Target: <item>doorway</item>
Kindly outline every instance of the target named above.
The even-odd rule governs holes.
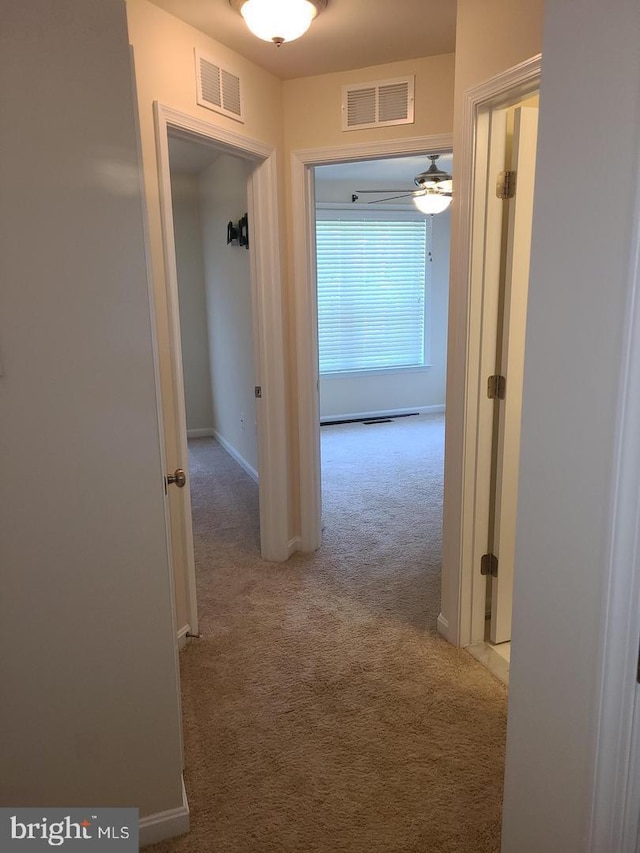
[[[211,530],[224,528],[221,499],[214,496],[226,485],[226,491],[232,490],[234,481],[220,475],[214,460],[220,460],[219,447],[258,484],[257,424],[254,369],[253,314],[248,230],[245,220],[247,208],[247,181],[250,165],[245,159],[170,133],[169,148],[182,362],[187,436],[189,443],[189,483],[205,461],[212,474],[214,494],[209,507],[198,507],[197,517]],[[258,509],[251,500],[254,517],[247,517],[243,535],[252,540],[258,530],[256,548],[260,548]],[[234,471],[233,465],[222,464],[222,469]],[[185,606],[177,600],[177,611]]]
[[[163,387],[163,429],[168,467],[188,469],[187,423],[170,168],[169,137],[206,147],[215,153],[240,159],[247,171],[247,212],[250,225],[249,250],[251,319],[249,324],[253,332],[253,396],[255,415],[249,413],[249,403],[242,403],[245,432],[255,427],[259,483],[260,550],[265,558],[276,561],[285,560],[290,554],[287,488],[288,465],[284,397],[284,358],[282,332],[282,301],[278,246],[278,218],[276,204],[275,152],[267,146],[155,103],[156,132],[165,264],[170,347],[161,357],[170,360],[171,387]],[[177,631],[179,639],[198,634],[197,604],[191,506],[188,488],[176,489],[170,487],[168,493]]]
[[[425,155],[316,166],[314,170],[317,289],[319,329],[320,423],[444,412],[450,225],[450,211],[427,217],[413,205],[414,176],[424,171],[429,163]],[[452,169],[452,155],[442,154],[437,165],[449,174]],[[393,197],[405,189],[404,198]]]
[[[315,225],[316,197],[314,175],[314,168],[339,163],[359,163],[374,159],[386,159],[410,155],[425,157],[429,152],[438,153],[451,152],[452,136],[444,135],[381,143],[354,144],[338,148],[299,151],[292,154],[292,198],[294,207],[303,213],[294,220],[294,269],[296,278],[307,285],[299,290],[296,305],[296,341],[298,368],[296,380],[296,394],[298,405],[300,463],[300,551],[314,551],[320,547],[322,538],[320,427],[318,344],[318,308],[316,298],[316,244]]]
[[[540,57],[536,57],[467,93],[464,117],[463,148],[458,170],[462,172],[458,238],[462,247],[457,276],[468,283],[468,292],[459,294],[459,301],[465,307],[467,328],[464,363],[459,362],[461,348],[450,361],[450,378],[459,383],[456,398],[464,401],[452,430],[461,434],[450,439],[461,450],[450,471],[460,470],[460,481],[445,480],[445,523],[442,614],[439,619],[439,631],[453,644],[465,647],[475,646],[493,660],[507,678],[509,664],[484,643],[492,638],[486,615],[497,614],[496,597],[505,590],[507,636],[493,633],[498,639],[508,640],[515,528],[521,384],[523,364],[531,211],[520,216],[518,251],[509,245],[509,225],[517,205],[498,196],[498,174],[509,170],[514,109],[519,106],[537,111],[533,98],[539,89]],[[509,368],[512,375],[506,384],[512,388],[509,419],[513,435],[510,461],[505,465],[504,449],[506,398],[497,402],[492,398],[503,394],[493,386],[509,358],[514,341],[521,348]],[[515,261],[526,266],[518,271],[524,282],[524,300],[517,323],[508,315],[511,308],[505,287],[507,267]],[[497,555],[490,546],[504,550],[502,580],[511,573],[505,584],[494,580],[488,560]],[[530,154],[529,193],[532,197],[535,153]],[[505,476],[511,481],[500,501]],[[508,548],[501,540],[504,534],[509,541]],[[458,507],[456,519],[452,514],[454,504]]]
[[[481,573],[486,579],[484,639],[469,646],[469,651],[484,662],[502,679],[508,681],[510,653],[521,417],[531,234],[533,209],[538,110],[538,97],[537,93],[511,106],[490,110],[485,117],[489,136],[488,182],[495,181],[495,194],[485,193],[484,236],[473,235],[484,242],[484,262],[482,269],[485,311],[482,332],[483,369],[487,376],[487,393],[480,397],[480,421],[487,430],[491,426],[490,459],[483,462],[488,475],[488,494],[481,495],[487,517],[487,527],[478,529],[479,546],[484,545],[480,560]],[[486,453],[486,440],[480,443]]]
[[[427,458],[442,442],[446,370],[446,339],[449,273],[450,211],[427,217],[413,205],[414,178],[428,168],[428,158],[424,155],[322,165],[314,168],[318,335],[319,345],[319,402],[323,503],[340,488],[353,494],[345,509],[355,528],[368,522],[389,541],[405,542],[407,532],[401,519],[408,517],[425,526],[433,489],[422,480]],[[449,174],[452,170],[451,154],[441,154],[437,166]],[[336,515],[323,513],[324,533],[329,535],[328,518]],[[393,503],[398,512],[388,512]]]

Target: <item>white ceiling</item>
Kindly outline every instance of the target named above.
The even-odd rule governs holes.
[[[432,162],[426,156],[409,156],[390,159],[381,159],[316,167],[315,171],[316,181],[348,181],[352,183],[355,191],[359,182],[365,185],[376,183],[383,187],[393,187],[415,189],[413,180],[416,175],[427,170]],[[453,160],[452,153],[441,155],[437,161],[437,167],[453,175]]]
[[[201,142],[191,141],[169,134],[168,139],[170,167],[173,172],[180,173],[197,174],[213,163],[216,158],[220,155],[220,151]]]
[[[229,6],[228,0],[150,0],[156,5],[239,53],[280,78],[286,79],[346,70],[397,61],[453,52],[455,48],[456,0],[328,0],[326,8],[312,24],[310,30],[300,39],[278,47],[260,40],[250,33],[240,15]]]

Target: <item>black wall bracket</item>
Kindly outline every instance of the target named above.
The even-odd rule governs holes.
[[[246,212],[236,225],[231,221],[228,222],[227,229],[227,244],[243,246],[247,249],[249,248],[249,237],[248,216]]]

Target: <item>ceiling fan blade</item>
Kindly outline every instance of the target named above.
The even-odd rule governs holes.
[[[367,204],[372,204],[383,203],[391,201],[396,199],[412,197],[417,194],[413,192],[407,192],[403,194],[382,199],[379,199],[367,202]]]

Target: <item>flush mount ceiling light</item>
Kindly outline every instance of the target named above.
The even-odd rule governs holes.
[[[327,0],[229,0],[230,5],[241,14],[251,32],[259,38],[266,41],[272,42],[279,46],[283,43],[297,39],[305,33],[316,16],[325,8]]]

